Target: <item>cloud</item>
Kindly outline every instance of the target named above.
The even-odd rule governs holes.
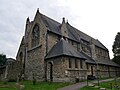
[[[120,29],[119,24],[120,26],[120,14],[119,10],[120,6],[120,1],[118,0],[112,1],[114,0],[99,0],[101,1],[95,0],[11,0],[13,1],[7,0],[0,0],[0,46],[0,52],[4,52],[9,57],[13,57],[15,58],[17,51],[19,47],[20,41],[21,40],[23,35],[24,35],[25,23],[27,17],[29,16],[32,21],[36,12],[37,8],[39,8],[40,12],[56,20],[57,21],[62,22],[62,17],[64,17],[69,20],[68,21],[68,22],[75,27],[91,36],[100,40],[110,51],[111,58],[112,56],[112,50],[111,52],[113,42],[115,37],[115,36]]]

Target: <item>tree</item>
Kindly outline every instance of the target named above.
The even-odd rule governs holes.
[[[114,56],[113,61],[119,64],[120,64],[120,32],[118,32],[115,38],[115,41],[114,42],[112,52],[113,50]]]
[[[6,55],[2,54],[0,54],[0,66],[4,66],[6,64],[7,58],[6,60]]]

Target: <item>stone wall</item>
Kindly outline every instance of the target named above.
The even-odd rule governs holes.
[[[5,77],[5,66],[4,68],[0,68],[0,80],[3,80]]]
[[[80,68],[80,59],[76,59],[77,60],[78,68],[75,68],[75,62],[75,58],[71,58],[72,60],[72,68],[69,68],[69,58],[71,57],[59,57],[48,60],[47,61],[47,69],[44,68],[46,68],[45,66],[46,62],[45,62],[44,58],[46,55],[55,44],[60,40],[61,36],[58,35],[48,31],[48,27],[43,23],[41,16],[41,15],[37,10],[37,12],[33,21],[30,22],[27,18],[26,24],[25,35],[22,40],[17,55],[17,61],[20,61],[20,66],[16,66],[17,64],[13,67],[18,68],[20,67],[20,70],[16,69],[17,70],[12,69],[14,64],[8,67],[10,68],[12,68],[8,71],[12,74],[8,77],[11,78],[15,76],[11,73],[12,71],[17,72],[16,70],[20,71],[17,73],[23,73],[24,69],[25,71],[25,79],[30,80],[34,79],[33,78],[33,73],[37,80],[41,81],[45,80],[46,72],[45,70],[47,70],[47,80],[50,81],[50,74],[51,66],[49,65],[52,65],[52,71],[53,81],[58,82],[65,82],[63,81],[70,82],[75,82],[77,78],[78,79],[81,80],[86,78],[87,76],[87,75],[91,74],[91,66],[93,66],[93,75],[96,75],[96,69],[95,71],[96,66],[92,64],[89,64],[86,70],[86,64],[84,60],[82,60],[83,64],[83,68]],[[36,24],[39,26],[40,32],[39,44],[33,47],[32,48],[31,42],[32,44],[32,33],[33,29]],[[89,48],[88,47],[84,47],[82,48],[89,51],[85,52],[89,54],[87,55],[91,55],[94,60],[99,60],[99,59],[98,55],[96,55],[99,50],[98,50],[99,48],[92,44],[91,44]],[[116,75],[115,73],[115,69],[114,67],[110,67],[110,71],[109,73],[107,69],[106,71],[106,66],[100,66],[100,70],[99,75],[101,75],[101,77],[108,77],[108,75],[112,76]],[[76,49],[81,51],[82,49],[81,44],[78,43],[73,41],[66,38],[69,43],[73,45]],[[68,37],[68,31],[67,31],[65,23],[64,22],[61,28],[63,36]],[[109,60],[109,57],[108,52],[107,52],[103,50],[101,51],[107,55],[107,59],[105,60]],[[22,54],[22,59],[20,56],[21,52]],[[23,69],[24,64],[25,62],[25,66]],[[91,48],[91,53],[90,51]]]
[[[49,52],[54,45],[60,40],[60,36],[57,35],[49,32],[47,36],[47,52]]]
[[[87,75],[91,75],[92,74],[91,71],[91,65],[93,68],[93,75],[94,77],[95,75],[96,79],[98,74],[99,78],[104,78],[115,77],[116,75],[119,76],[119,72],[120,73],[118,68],[116,67],[114,67],[106,65],[98,65],[98,73],[97,70],[97,66],[95,65],[90,64],[86,64],[87,66]],[[117,72],[116,73],[116,71],[117,71]]]
[[[20,67],[20,61],[16,61],[14,62],[13,62],[5,67],[1,69],[0,70],[0,80],[4,80],[5,78],[9,81],[16,81],[17,79],[18,74],[20,74],[20,69],[21,65]]]
[[[66,79],[65,74],[65,72],[67,68],[67,61],[65,59],[67,58],[59,57],[58,58],[52,59],[47,61],[47,80],[50,81],[50,63],[54,64],[53,65],[53,71],[52,69],[53,75],[52,74],[53,77],[53,81],[58,82],[66,81],[65,77]]]
[[[31,29],[26,31],[29,31],[29,34],[25,34],[29,36],[28,37],[26,40],[28,43],[26,44],[28,44],[26,48],[26,52],[27,50],[26,54],[25,69],[25,78],[28,80],[32,80],[33,78],[33,74],[34,76],[38,81],[42,81],[45,80],[45,67],[44,62],[45,64],[44,59],[45,55],[46,57],[46,42],[47,28],[44,24],[40,15],[39,12],[37,12],[35,17],[33,21],[31,23],[33,24],[29,26],[31,27],[27,29]],[[32,48],[31,42],[32,44],[32,31],[34,27],[36,24],[39,26],[40,32],[39,44],[33,47]]]
[[[93,76],[95,76],[96,75],[95,70],[96,70],[96,66],[93,64],[87,64],[89,63],[86,64],[87,70],[87,75],[92,75],[92,73],[91,66],[93,69]]]
[[[114,77],[117,75],[116,73],[117,73],[116,70],[117,72],[116,68],[116,67],[109,66],[105,65],[99,65],[99,69],[98,74],[99,78],[103,78]],[[95,75],[97,78],[97,70],[95,70]],[[118,73],[118,76],[120,75]],[[118,72],[119,73],[119,70]]]
[[[13,80],[11,81],[16,81],[18,77],[18,75],[19,75],[21,70],[19,69],[21,69],[20,66],[21,68],[20,61],[16,61],[11,64],[9,65],[8,66],[7,70],[8,68],[7,73],[7,78],[9,81]]]
[[[26,57],[26,51],[25,47],[26,49],[25,44],[25,39],[23,35],[22,39],[18,52],[17,51],[16,62],[14,63],[18,64],[18,63],[19,61],[19,65],[18,65],[19,69],[20,69],[18,73],[21,75],[24,73],[24,65]],[[11,66],[13,65],[9,66],[9,67],[14,69],[14,67]],[[16,64],[15,67],[16,69],[17,67],[17,66]],[[11,71],[11,70],[10,69],[10,71]],[[13,69],[13,71],[14,71],[14,70]]]
[[[59,58],[55,58],[47,61],[47,80],[50,81],[50,64],[48,63],[52,63],[53,64],[52,75],[53,73],[52,77],[53,75],[53,81],[56,82],[76,82],[76,78],[77,79],[81,80],[86,79],[87,75],[86,77],[86,67],[84,61],[83,63],[83,67],[84,65],[83,69],[81,69],[79,64],[80,62],[79,61],[81,60],[78,60],[78,68],[74,68],[73,66],[73,68],[69,68],[69,61],[68,61],[70,57],[57,57]],[[74,64],[73,62],[72,64]]]
[[[25,66],[26,64],[25,69],[25,78],[28,80],[32,80],[33,78],[33,74],[34,74],[36,79],[40,81],[43,81],[44,79],[44,70],[45,72],[44,67],[44,59],[42,50],[42,46],[38,46],[38,47],[28,51],[27,54],[27,58],[26,62]]]

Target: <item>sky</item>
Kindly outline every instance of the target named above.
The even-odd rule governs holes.
[[[65,18],[71,25],[75,27],[79,30],[87,34],[100,41],[109,49],[110,57],[111,58],[113,58],[112,47],[117,32],[120,32],[120,0],[0,0],[0,53],[6,54],[6,55],[9,59],[10,57],[15,59],[23,34],[24,36],[26,18],[29,17],[32,22],[38,7],[40,12],[41,13],[61,23],[62,22],[62,18],[65,17]]]

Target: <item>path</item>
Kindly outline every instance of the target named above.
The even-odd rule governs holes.
[[[87,82],[81,82],[79,83],[78,83],[68,86],[58,89],[59,90],[81,90],[79,89],[87,85]],[[105,82],[110,81],[115,79],[114,78],[110,79],[100,80],[99,82]],[[98,81],[96,80],[94,80],[93,83],[97,83]]]

